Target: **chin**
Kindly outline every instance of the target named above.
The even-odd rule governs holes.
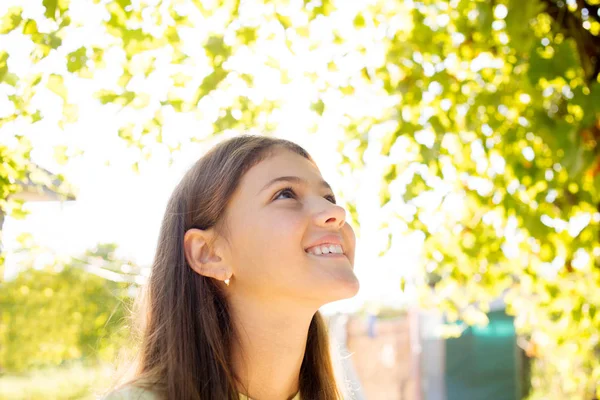
[[[325,304],[354,297],[358,292],[360,288],[360,284],[353,272],[347,276],[347,279],[342,280],[338,280],[334,285],[330,285],[330,288],[324,293],[327,300],[323,303]]]
[[[360,283],[357,277],[352,273],[353,279],[349,282],[347,282],[347,296],[343,299],[354,297],[358,292],[360,288]]]

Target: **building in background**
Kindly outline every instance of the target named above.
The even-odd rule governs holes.
[[[441,337],[439,328],[444,324],[444,316],[436,312],[413,309],[406,311],[398,310],[397,315],[372,316],[359,314],[338,316],[338,320],[345,318],[345,329],[331,332],[338,342],[345,343],[344,348],[347,352],[346,369],[354,388],[354,400],[517,400],[525,397],[527,389],[523,383],[527,374],[527,358],[518,346],[513,318],[505,313],[502,300],[492,305],[488,314],[489,324],[485,327],[466,327],[461,337],[448,339]]]
[[[77,199],[73,188],[68,185],[51,172],[34,164],[24,180],[15,182],[21,187],[18,192],[10,196],[9,199],[18,200],[25,202],[73,201]],[[0,209],[0,233],[2,232],[5,218],[4,212]],[[0,263],[0,282],[4,277],[4,265]],[[0,252],[3,250],[2,243],[0,234]]]
[[[489,323],[486,327],[466,326],[460,337],[444,339],[438,335],[439,328],[444,322],[444,317],[438,313],[430,313],[422,312],[419,319],[421,346],[422,350],[420,361],[422,400],[477,400],[481,399],[510,400],[522,399],[526,394],[523,376],[527,375],[528,361],[522,349],[518,346],[513,317],[506,314],[504,303],[499,300],[491,304],[488,315]]]

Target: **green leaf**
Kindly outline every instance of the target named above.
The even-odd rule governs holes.
[[[36,21],[32,19],[27,19],[23,27],[23,33],[27,35],[31,35],[38,34],[38,30],[37,23]]]
[[[391,194],[390,194],[388,181],[385,181],[382,185],[379,194],[379,203],[381,207],[385,206],[391,199]]]
[[[325,16],[329,16],[334,9],[333,1],[329,0],[304,0],[305,6],[311,4],[309,5],[313,6],[311,14],[311,19],[313,19],[320,15]]]
[[[593,115],[596,115],[600,114],[600,82],[595,80],[590,86],[589,104],[592,108],[587,111]]]
[[[11,210],[9,215],[13,218],[18,219],[23,219],[29,215],[29,211],[23,208],[23,204],[21,200],[13,202],[14,206]]]
[[[511,44],[520,51],[526,53],[530,47],[535,43],[536,39],[535,35],[531,35],[531,27],[530,22],[535,16],[535,10],[532,11],[531,2],[519,0],[509,0],[508,11],[507,15],[505,19],[506,25],[506,29],[511,41]]]
[[[5,34],[10,32],[20,25],[22,18],[21,14],[22,12],[22,7],[14,6],[9,8],[5,15],[2,18],[0,25],[0,34]]]
[[[204,78],[193,99],[192,104],[196,105],[200,100],[202,98],[213,90],[215,90],[219,84],[221,82],[227,77],[227,73],[222,67],[218,67],[213,70],[213,72]]]
[[[493,16],[493,11],[492,9],[493,3],[489,2],[477,2],[476,5],[478,13],[478,19],[479,27],[478,32],[486,36],[490,34],[492,28]]]
[[[290,17],[286,15],[283,15],[279,13],[276,13],[276,17],[279,22],[284,29],[288,29],[289,28],[292,26],[292,21]]]
[[[55,19],[56,15],[56,11],[58,6],[58,0],[43,0],[42,3],[46,10],[44,14],[47,18],[54,19]]]
[[[84,67],[88,59],[86,53],[86,48],[82,46],[78,49],[72,52],[67,55],[67,70],[72,73],[76,72]]]
[[[325,104],[322,99],[319,99],[319,100],[311,105],[311,110],[315,111],[318,115],[322,116],[324,112],[325,106]]]
[[[132,5],[131,0],[116,0],[116,3],[124,10],[128,7]]]
[[[177,47],[175,45],[181,41],[178,31],[177,27],[173,26],[169,26],[165,31],[165,37],[168,41],[173,47]]]
[[[403,197],[405,202],[409,202],[411,200],[415,198],[420,194],[428,188],[424,180],[420,174],[415,174],[410,182],[406,187],[406,191]]]
[[[96,93],[96,97],[99,99],[102,104],[105,104],[113,102],[120,96],[114,92],[106,90],[102,90]]]
[[[165,106],[170,105],[174,110],[178,112],[182,112],[184,108],[185,104],[185,102],[181,99],[177,98],[169,97],[169,99],[161,102],[161,105]]]
[[[364,17],[362,14],[358,13],[355,18],[354,17],[353,23],[356,28],[362,28],[366,26],[366,22]]]
[[[391,248],[392,238],[393,235],[390,233],[388,233],[386,243],[383,249],[378,253],[378,257],[380,257],[384,256],[387,251]]]
[[[9,53],[2,51],[0,51],[0,82],[4,81],[5,77],[8,72],[8,68],[7,61],[9,57]]]
[[[212,35],[208,40],[204,47],[207,52],[212,59],[217,58],[218,55],[223,59],[227,58],[231,53],[231,48],[227,45],[225,43],[223,36],[216,36]]]
[[[257,38],[257,32],[255,27],[243,27],[237,31],[237,35],[241,40],[243,44],[247,45],[251,44],[255,42]]]
[[[64,83],[64,78],[60,75],[55,74],[51,74],[48,79],[47,87],[53,92],[62,98],[66,103],[67,97],[67,89]]]
[[[32,124],[37,122],[41,120],[42,119],[42,115],[40,110],[36,110],[35,113],[31,114],[32,122]]]

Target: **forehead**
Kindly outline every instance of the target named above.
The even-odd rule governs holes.
[[[278,149],[271,152],[266,158],[250,168],[242,178],[240,182],[240,189],[247,189],[254,190],[254,194],[268,182],[275,178],[282,176],[295,176],[310,181],[314,181],[321,180],[321,174],[317,166],[303,156],[286,149]]]

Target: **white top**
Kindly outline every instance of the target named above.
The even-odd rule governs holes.
[[[146,389],[130,385],[109,394],[101,400],[160,400],[158,396],[154,393]],[[240,393],[240,400],[253,400],[245,395]],[[301,400],[299,391],[293,398],[292,400]]]

